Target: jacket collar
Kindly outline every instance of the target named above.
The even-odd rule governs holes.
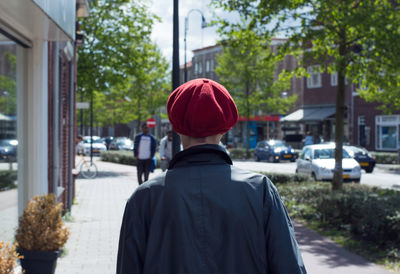
[[[224,148],[218,145],[210,144],[206,144],[204,145],[200,145],[191,147],[180,152],[175,155],[169,164],[169,170],[179,166],[183,166],[197,164],[211,164],[226,163],[232,165],[232,161],[230,157],[226,152]]]

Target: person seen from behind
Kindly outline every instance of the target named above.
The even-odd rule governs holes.
[[[184,150],[176,154],[171,161],[168,170],[138,187],[127,202],[121,227],[117,263],[117,274],[207,274],[211,273],[226,274],[288,274],[307,273],[296,241],[293,226],[276,188],[266,176],[236,168],[224,148],[218,145],[222,136],[234,126],[238,120],[238,112],[234,101],[227,90],[217,82],[204,78],[190,81],[182,85],[172,92],[167,103],[168,116],[174,130],[180,135]]]
[[[168,167],[169,163],[172,158],[172,130],[167,131],[167,135],[163,137],[160,141],[159,153],[160,155],[161,163],[161,167],[162,171],[165,171]]]
[[[139,185],[148,180],[153,158],[155,154],[157,143],[156,139],[153,135],[149,134],[149,128],[145,122],[142,126],[142,133],[135,135],[134,146],[134,157],[136,158],[137,174],[138,181]],[[142,179],[144,175],[144,180]]]

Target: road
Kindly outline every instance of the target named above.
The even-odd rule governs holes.
[[[378,165],[371,174],[367,174],[363,169],[361,179],[361,184],[373,186],[378,186],[384,188],[388,188],[400,190],[400,174],[393,173],[381,168]],[[271,172],[293,174],[295,173],[296,163],[287,162],[277,163],[262,162],[248,161],[234,161],[234,165],[240,168],[254,171]]]

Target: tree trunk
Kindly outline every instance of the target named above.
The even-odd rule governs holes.
[[[345,75],[346,63],[345,58],[346,52],[345,39],[343,39],[339,45],[339,53],[341,57],[338,61],[338,85],[336,99],[336,111],[335,118],[336,122],[335,133],[335,141],[336,145],[335,150],[335,163],[334,174],[332,184],[332,190],[338,190],[342,188],[343,180],[343,171],[342,166],[343,150],[344,128],[344,115],[346,110],[345,105]]]

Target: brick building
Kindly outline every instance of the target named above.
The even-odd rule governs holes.
[[[306,132],[310,132],[326,141],[334,141],[335,129],[335,113],[336,91],[338,83],[337,74],[320,73],[315,70],[319,65],[314,63],[306,68],[310,74],[310,78],[293,78],[290,89],[283,92],[283,96],[295,94],[299,97],[294,106],[287,115],[283,117],[256,112],[250,123],[250,139],[251,147],[254,147],[256,142],[264,139],[273,138],[285,139],[289,143],[298,148],[302,147],[302,140]],[[345,141],[357,145],[363,146],[370,150],[385,151],[396,151],[400,146],[400,111],[388,116],[377,110],[379,104],[366,102],[355,93],[357,86],[346,81],[345,114]],[[218,81],[219,77],[215,74],[216,56],[222,52],[222,46],[214,45],[194,50],[192,60],[187,64],[188,80],[204,77]],[[236,127],[226,134],[225,142],[236,147],[243,146],[246,134],[243,116]],[[277,75],[283,69],[289,70],[295,68],[297,61],[294,56],[287,56],[282,63],[278,64]],[[286,39],[272,39],[271,47],[273,51]],[[184,83],[184,66],[181,66],[181,83]]]
[[[74,192],[74,183],[71,172],[74,165],[75,127],[76,54],[76,49],[78,42],[76,38],[77,17],[88,15],[90,0],[72,0],[68,1],[56,0],[1,0],[0,5],[0,114],[13,120],[15,128],[7,132],[5,128],[0,126],[0,139],[14,139],[18,141],[17,165],[11,165],[17,172],[18,193],[17,198],[18,212],[15,212],[15,222],[32,196],[50,193],[55,193],[58,199],[64,203],[65,208],[71,208]],[[6,163],[0,162],[0,167],[6,167]],[[0,224],[0,237],[2,228]]]
[[[216,56],[222,52],[222,46],[218,45],[212,45],[204,48],[193,50],[193,56],[191,62],[187,63],[188,80],[199,78],[208,78],[219,82],[219,77],[216,75],[215,70],[217,63]],[[278,114],[265,113],[258,111],[254,111],[254,115],[250,119],[249,127],[250,135],[250,147],[254,148],[258,141],[271,138],[282,138],[282,132],[279,125],[280,115]],[[244,147],[246,142],[247,129],[245,121],[246,121],[245,117],[239,117],[239,122],[232,130],[225,134],[223,142],[232,147]],[[276,76],[283,69],[292,69],[296,64],[294,57],[288,56],[282,63],[278,64]],[[283,92],[281,96],[289,96],[295,93],[300,94],[294,90],[302,88],[301,79],[292,78],[291,89]],[[284,41],[284,39],[273,39],[271,44],[272,50],[276,50],[276,47]],[[184,66],[180,66],[180,75],[181,83],[184,83]]]

